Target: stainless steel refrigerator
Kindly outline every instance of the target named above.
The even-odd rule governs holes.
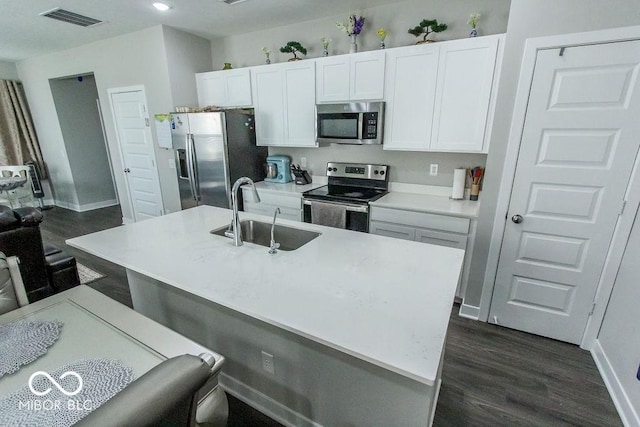
[[[171,127],[172,133],[172,144],[175,151],[177,172],[182,210],[203,204],[226,208],[231,207],[231,187],[238,177],[246,176],[256,181],[264,179],[264,166],[267,155],[267,147],[256,147],[254,114],[252,109],[237,109],[206,113],[172,113]]]

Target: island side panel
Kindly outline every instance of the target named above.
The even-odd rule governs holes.
[[[306,426],[329,425],[333,426],[380,425],[426,426],[431,424],[440,383],[440,376],[432,387],[392,372],[245,315],[236,312],[130,270],[126,270],[135,310],[184,335],[203,345],[221,353],[226,359],[220,383],[231,393],[286,425]],[[271,375],[262,369],[261,351],[274,355],[275,374]]]

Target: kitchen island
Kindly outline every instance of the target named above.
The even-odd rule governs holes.
[[[188,210],[71,239],[66,243],[126,268],[135,310],[226,356],[227,362],[220,383],[230,392],[283,423],[291,425],[429,425],[433,417],[439,388],[446,331],[464,254],[462,250],[282,220],[287,226],[320,232],[320,236],[296,250],[269,255],[265,247],[251,244],[235,247],[230,239],[208,233],[229,223],[231,211],[202,205]],[[241,219],[271,220],[261,216],[241,213]]]

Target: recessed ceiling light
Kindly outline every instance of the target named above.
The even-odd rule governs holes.
[[[166,11],[172,8],[171,7],[171,6],[167,4],[159,2],[156,2],[152,4],[157,10],[162,11]]]

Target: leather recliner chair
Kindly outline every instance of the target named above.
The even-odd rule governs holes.
[[[76,266],[75,259],[63,253],[66,263],[59,263],[61,251],[56,249],[57,262],[47,262],[43,246],[39,225],[43,219],[42,213],[34,208],[26,207],[13,209],[0,204],[0,251],[7,256],[17,256],[20,262],[20,270],[29,302],[32,303],[61,291],[80,284]]]

